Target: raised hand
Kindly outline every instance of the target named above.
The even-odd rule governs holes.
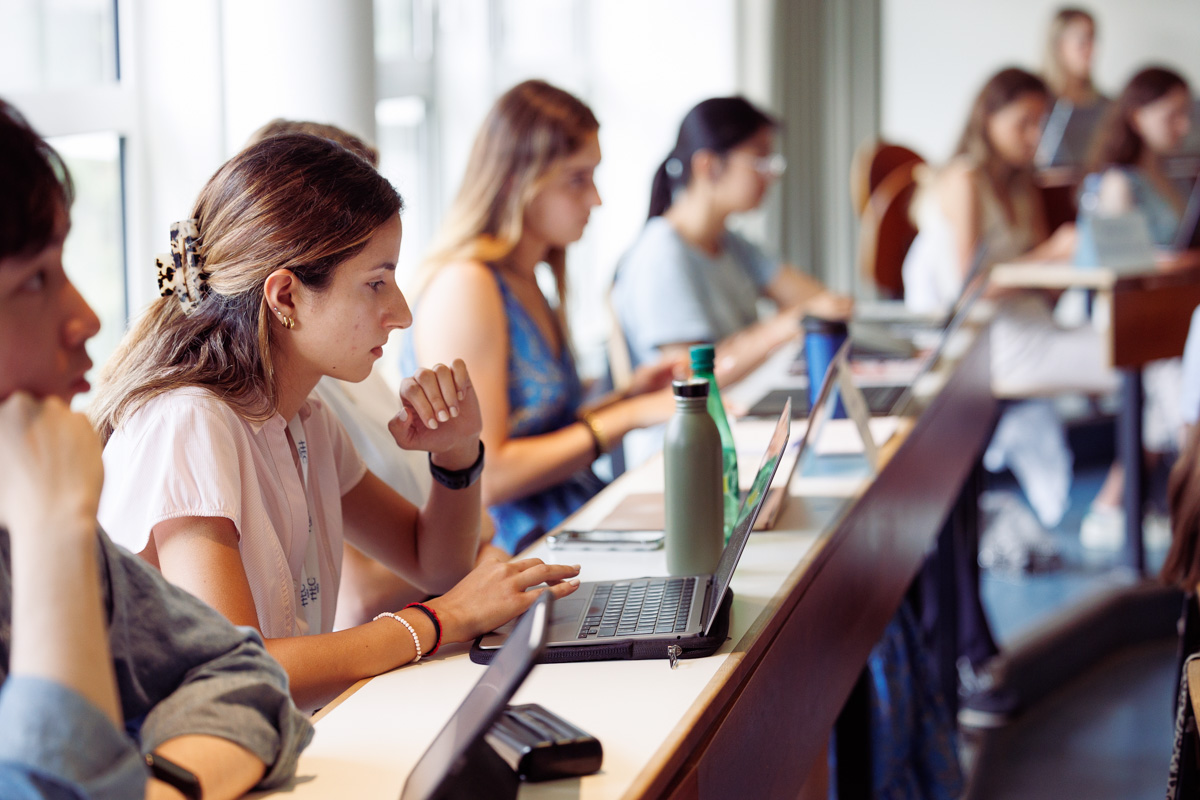
[[[426,603],[437,611],[442,624],[444,641],[466,641],[495,629],[524,612],[536,599],[539,592],[525,590],[544,583],[557,599],[567,596],[578,588],[579,566],[549,565],[535,557],[512,562],[490,559],[482,562],[446,594]]]
[[[401,410],[387,425],[399,447],[409,450],[422,450],[451,457],[461,455],[462,464],[443,464],[451,468],[467,467],[477,459],[478,442],[482,424],[478,400],[464,362],[456,358],[451,366],[438,364],[431,368],[423,368],[403,380],[400,388]]]

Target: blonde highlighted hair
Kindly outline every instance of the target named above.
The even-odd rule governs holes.
[[[464,180],[417,276],[417,294],[441,267],[457,261],[474,260],[493,266],[506,259],[522,237],[525,210],[550,177],[557,162],[577,152],[598,131],[599,123],[590,109],[576,97],[541,80],[530,80],[513,87],[498,99],[489,112],[475,140],[466,167]],[[561,315],[566,301],[565,250],[554,247],[545,259],[555,277]]]
[[[1091,27],[1094,35],[1096,27],[1095,20],[1091,13],[1079,7],[1064,7],[1059,9],[1051,21],[1048,32],[1044,57],[1043,77],[1050,91],[1057,96],[1065,95],[1069,79],[1062,63],[1061,48],[1062,39],[1068,27],[1077,22],[1087,22]],[[1097,94],[1090,76],[1088,76],[1085,88],[1087,94],[1093,96]]]
[[[177,388],[193,386],[211,389],[248,421],[264,421],[275,413],[278,391],[272,356],[273,343],[282,330],[267,307],[264,288],[267,277],[277,269],[289,269],[304,285],[318,291],[327,287],[338,265],[360,252],[376,230],[402,209],[403,202],[393,187],[365,160],[328,139],[306,134],[274,135],[242,151],[218,170],[201,192],[193,210],[199,231],[199,254],[209,290],[187,315],[174,296],[157,298],[127,334],[102,373],[90,414],[105,443],[120,424],[153,397]]]

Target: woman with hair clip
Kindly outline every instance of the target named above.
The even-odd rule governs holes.
[[[1141,70],[1132,77],[1106,115],[1088,163],[1088,175],[1083,184],[1084,202],[1095,199],[1090,210],[1107,216],[1134,210],[1144,215],[1153,243],[1164,248],[1173,243],[1186,203],[1186,194],[1167,174],[1165,159],[1177,150],[1189,133],[1193,101],[1186,81],[1175,71],[1161,67],[1150,67]]]
[[[1057,11],[1050,24],[1044,57],[1043,77],[1049,91],[1054,97],[1066,100],[1076,107],[1089,107],[1106,100],[1095,88],[1092,77],[1093,55],[1096,31],[1095,19],[1088,11],[1075,7],[1064,7]]]
[[[379,361],[367,378],[357,383],[326,376],[318,382],[314,392],[335,414],[370,470],[413,505],[422,506],[430,493],[432,479],[423,453],[397,448],[387,425],[399,404],[399,398],[381,374]],[[365,622],[379,613],[426,597],[426,593],[413,586],[382,564],[347,542],[343,546],[342,572],[339,587],[335,629],[339,630]],[[252,146],[265,138],[292,133],[307,133],[334,141],[378,169],[379,155],[377,149],[350,133],[334,125],[276,118],[252,134],[246,146]],[[504,552],[490,545],[493,529],[485,516],[477,561],[489,556],[502,557]]]
[[[406,339],[406,361],[425,363],[461,358],[469,365],[482,410],[482,435],[492,465],[483,478],[483,496],[497,527],[495,543],[512,553],[556,525],[594,495],[603,485],[590,469],[592,462],[633,429],[666,421],[674,405],[666,387],[673,365],[655,365],[638,373],[630,389],[584,406],[583,390],[571,351],[566,315],[565,247],[581,237],[592,209],[602,202],[592,178],[601,158],[597,121],[589,108],[573,95],[536,79],[516,86],[497,99],[479,131],[467,163],[464,180],[420,273],[414,334]],[[557,306],[552,306],[538,285],[537,268],[548,264],[557,288]]]
[[[252,631],[237,628],[109,539],[96,520],[103,479],[100,441],[86,418],[68,409],[73,396],[88,391],[86,342],[99,331],[99,320],[67,276],[62,259],[74,189],[65,164],[11,106],[0,99],[0,313],[0,609],[0,795],[8,800],[32,798],[233,798],[255,787],[276,787],[294,775],[297,756],[313,735],[311,726],[290,700],[286,676]]]
[[[665,358],[686,357],[690,344],[716,343],[723,380],[733,380],[756,366],[773,348],[798,336],[800,317],[806,313],[842,319],[851,313],[851,300],[833,293],[798,269],[782,264],[727,227],[730,216],[753,210],[761,204],[771,183],[783,173],[784,162],[775,151],[775,121],[741,96],[706,99],[691,109],[681,124],[675,146],[654,175],[647,223],[617,266],[611,298],[634,366]],[[780,312],[760,322],[756,305],[761,296],[774,301]]]
[[[466,641],[520,614],[535,598],[527,589],[545,582],[557,597],[575,590],[578,568],[546,565],[535,559],[505,565],[492,559],[471,571],[479,538],[480,497],[478,479],[483,466],[479,405],[465,365],[460,361],[418,372],[401,383],[401,409],[388,425],[398,446],[427,451],[435,485],[419,510],[368,471],[338,421],[312,391],[324,375],[357,382],[368,375],[391,331],[411,325],[411,314],[393,278],[401,240],[401,198],[370,164],[327,139],[299,134],[272,137],[237,154],[204,187],[189,219],[172,228],[172,255],[159,260],[161,294],[124,339],[104,374],[91,414],[105,442],[106,484],[99,517],[120,541],[237,624],[255,627],[289,675],[293,695],[301,707],[318,708],[356,681],[432,654],[443,642]],[[333,632],[343,538],[437,598],[390,612],[348,630]]]

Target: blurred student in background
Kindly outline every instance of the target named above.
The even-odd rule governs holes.
[[[915,312],[943,312],[953,305],[968,278],[986,272],[993,264],[1017,260],[1066,260],[1072,256],[1076,237],[1073,223],[1049,233],[1034,178],[1034,158],[1048,101],[1048,90],[1039,78],[1018,68],[1005,68],[991,77],[977,95],[953,159],[935,173],[926,175],[913,205],[919,232],[904,262],[905,303]],[[993,389],[1000,395],[1018,397],[1073,390],[1103,393],[1116,390],[1116,377],[1106,365],[1102,340],[1091,327],[1063,329],[1053,321],[1051,299],[1041,292],[1006,292],[991,328]],[[1012,468],[1043,526],[1056,526],[1067,509],[1072,461],[1060,419],[1048,401],[1032,401],[1012,406],[1003,417],[984,460],[989,469]]]
[[[1043,77],[1052,98],[1067,100],[1076,107],[1089,107],[1106,100],[1095,88],[1092,76],[1093,58],[1096,33],[1096,24],[1093,16],[1086,10],[1075,7],[1064,7],[1057,12],[1051,22],[1048,33],[1044,61]]]
[[[572,352],[566,314],[566,247],[581,237],[592,209],[602,202],[592,177],[601,157],[596,118],[585,104],[565,91],[537,80],[516,85],[495,102],[476,137],[460,188],[418,278],[413,334],[406,339],[405,367],[461,357],[468,364],[483,412],[482,439],[487,447],[490,466],[483,478],[483,496],[496,525],[496,544],[513,553],[572,514],[604,486],[591,469],[592,462],[632,430],[666,421],[674,406],[667,388],[673,365],[653,365],[639,372],[628,389],[587,404]],[[549,303],[538,283],[537,269],[548,264],[557,290],[556,305]]]
[[[686,357],[690,344],[716,343],[722,381],[735,379],[757,366],[773,348],[798,337],[800,316],[809,313],[828,318],[847,318],[853,301],[831,292],[801,270],[779,261],[727,226],[730,217],[759,208],[773,182],[783,174],[784,160],[776,151],[775,120],[740,96],[707,99],[693,107],[682,120],[675,146],[654,175],[647,223],[617,265],[611,299],[634,367],[660,359]],[[758,308],[760,297],[774,302],[777,312],[760,320]]]

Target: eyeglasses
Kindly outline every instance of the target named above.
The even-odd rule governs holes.
[[[754,170],[764,177],[773,178],[779,178],[784,174],[787,165],[785,157],[777,152],[766,156],[750,158],[750,163]]]

